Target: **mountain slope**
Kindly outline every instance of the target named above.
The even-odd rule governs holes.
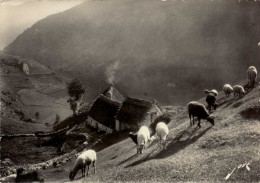
[[[1,83],[0,87],[1,111],[1,133],[8,134],[30,133],[39,130],[43,131],[48,130],[49,126],[45,124],[52,125],[55,121],[56,114],[60,115],[61,121],[72,113],[68,104],[66,101],[68,97],[66,93],[66,85],[64,79],[47,67],[33,60],[20,58],[20,57],[10,55],[0,52],[0,79]],[[29,74],[25,74],[22,68],[22,63],[26,63],[29,68]],[[35,113],[39,111],[39,119],[36,120]]]
[[[19,36],[15,41],[5,48],[6,52],[28,58],[32,58],[49,67],[70,73],[82,79],[89,88],[87,99],[92,99],[103,89],[105,84],[113,82],[121,87],[123,91],[131,96],[154,98],[165,104],[184,104],[191,99],[203,97],[199,94],[202,87],[211,88],[217,85],[220,86],[225,83],[227,77],[231,83],[244,78],[236,73],[251,65],[259,66],[260,53],[257,44],[259,42],[260,20],[259,2],[241,3],[234,1],[183,1],[133,0],[109,0],[107,1],[88,1],[72,9],[48,17],[38,22]],[[189,93],[191,86],[194,91]]]
[[[51,131],[57,115],[60,116],[61,121],[72,114],[70,107],[66,101],[68,98],[66,88],[66,82],[71,79],[60,75],[49,68],[33,60],[10,55],[4,53],[0,51],[0,124],[0,130],[1,140],[0,144],[1,162],[1,168],[0,170],[1,176],[12,173],[15,169],[14,166],[19,166],[23,164],[39,163],[50,159],[58,155],[57,145],[43,145],[46,139],[33,136],[37,131],[46,132]],[[23,65],[28,65],[29,73],[25,73],[23,69]],[[18,135],[19,137],[8,138],[7,135]],[[36,115],[37,111],[39,115],[38,119]],[[10,171],[10,166],[12,170],[11,173]]]
[[[208,182],[224,182],[226,176],[236,167],[247,162],[249,169],[245,166],[236,169],[228,180],[239,182],[258,182],[260,178],[259,170],[260,166],[260,127],[259,123],[260,119],[259,90],[255,88],[240,99],[235,99],[231,98],[226,100],[222,91],[217,98],[220,105],[213,114],[215,117],[215,127],[203,120],[200,129],[195,126],[190,127],[188,115],[186,110],[175,116],[169,124],[170,132],[167,141],[166,149],[160,149],[158,146],[158,140],[154,140],[142,155],[136,156],[136,147],[130,138],[115,144],[98,152],[97,172],[94,176],[92,167],[90,167],[90,175],[86,178],[81,178],[79,172],[73,182],[83,182],[87,181],[96,182],[131,181],[173,182],[184,181],[184,182],[193,181],[199,182],[203,181]],[[69,162],[63,166],[56,168],[52,168],[41,171],[45,181],[58,182],[63,181],[69,181],[68,177],[70,169],[72,169],[74,162]],[[205,97],[200,101],[204,103]]]

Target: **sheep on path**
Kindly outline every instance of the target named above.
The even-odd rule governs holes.
[[[82,172],[82,177],[85,177],[86,167],[87,166],[88,166],[87,173],[88,176],[89,168],[89,166],[92,162],[93,164],[94,169],[94,173],[96,172],[96,168],[95,165],[97,158],[96,152],[93,150],[87,150],[77,157],[76,162],[73,169],[69,174],[70,181],[71,179],[72,181],[80,168]]]
[[[256,67],[252,66],[250,66],[247,71],[248,79],[248,84],[249,88],[254,88],[254,86],[256,82],[257,75],[257,71]]]
[[[230,94],[233,93],[233,89],[231,85],[230,84],[226,84],[223,86],[223,90],[226,96],[226,98],[229,98]]]
[[[144,153],[143,152],[143,149],[145,149],[145,146],[150,139],[150,132],[147,126],[142,126],[137,133],[137,154],[141,153],[140,154]]]
[[[212,116],[210,116],[207,110],[204,105],[198,102],[194,101],[190,102],[189,102],[187,107],[188,109],[189,116],[190,120],[190,125],[194,125],[194,116],[196,116],[197,117],[199,121],[198,123],[198,127],[202,127],[200,125],[200,121],[201,119],[205,119],[211,123],[213,126],[214,124],[214,120]],[[193,118],[193,124],[191,121],[191,115]]]
[[[239,85],[235,85],[234,87],[233,85],[234,97],[235,98],[237,96],[241,97],[241,96],[245,94],[245,91],[243,87]]]

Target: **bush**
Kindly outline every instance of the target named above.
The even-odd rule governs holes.
[[[153,132],[152,131],[152,136],[155,132],[155,130],[157,123],[161,122],[165,122],[167,125],[171,120],[171,118],[169,113],[166,112],[162,114],[158,116],[157,116],[153,123],[150,125],[150,129],[151,128]]]
[[[161,115],[157,116],[155,120],[153,121],[156,123],[161,122],[165,122],[167,124],[171,121],[171,117],[169,113],[166,112]]]
[[[53,167],[57,167],[58,164],[55,160],[53,163]]]

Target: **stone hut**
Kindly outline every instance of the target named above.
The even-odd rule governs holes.
[[[88,117],[86,121],[87,124],[97,129],[98,130],[106,131],[108,133],[112,133],[112,132],[115,128],[115,116],[121,104],[121,103],[124,99],[123,95],[117,91],[114,87],[109,87],[109,88],[105,90],[102,94],[99,95],[90,108],[88,112]]]
[[[115,127],[116,131],[131,130],[138,130],[140,126],[145,125],[150,125],[156,117],[157,116],[161,114],[160,110],[157,106],[155,102],[151,102],[139,99],[127,97],[120,107],[115,117],[116,124]]]

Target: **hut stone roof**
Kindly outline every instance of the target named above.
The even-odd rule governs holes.
[[[115,88],[113,87],[115,86],[111,86],[107,88],[102,94],[112,100],[115,101],[122,103],[125,99],[125,97]]]
[[[119,102],[111,100],[111,99],[106,96],[102,94],[95,100],[88,113],[90,117],[91,117],[98,122],[110,128],[114,129],[115,125],[115,116],[121,104]]]
[[[129,124],[136,124],[144,120],[147,114],[151,109],[153,106],[151,102],[145,101],[144,100],[127,97],[119,109],[119,110],[115,118],[121,122]]]

